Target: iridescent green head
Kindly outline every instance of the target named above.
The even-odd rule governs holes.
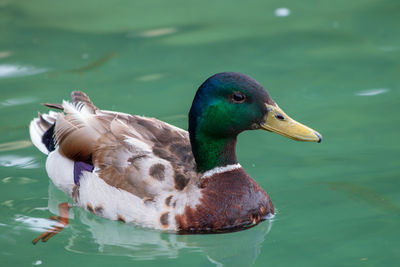
[[[284,113],[279,108],[271,98],[266,90],[256,81],[250,77],[241,73],[225,72],[210,76],[199,88],[194,99],[189,115],[189,127],[190,139],[194,156],[196,160],[198,171],[203,172],[218,166],[224,166],[237,163],[235,148],[237,135],[244,130],[260,129],[264,129],[277,132],[293,139],[302,140],[301,138],[294,137],[281,130],[282,126],[278,129],[272,129],[265,123],[272,120],[267,117],[269,113],[274,114],[274,119],[289,122],[289,117]],[[305,141],[315,141],[316,136],[313,132],[312,140]],[[272,125],[274,128],[277,124],[272,121]]]

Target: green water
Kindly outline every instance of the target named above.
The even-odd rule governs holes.
[[[400,70],[400,2],[395,0],[333,1],[210,1],[74,1],[22,1],[0,0],[0,266],[129,266],[398,266],[400,262],[400,174],[399,170],[400,152],[399,136]],[[47,111],[40,103],[68,100],[70,91],[79,89],[87,92],[98,107],[159,118],[182,128],[187,129],[187,114],[196,89],[205,78],[219,71],[236,71],[251,75],[267,88],[274,99],[288,114],[322,133],[324,140],[322,144],[300,143],[262,131],[245,132],[239,137],[238,156],[241,163],[270,195],[278,213],[274,219],[242,232],[217,235],[179,236],[141,228],[99,218],[74,207],[70,226],[47,243],[31,244],[31,240],[49,224],[48,217],[57,211],[56,205],[68,198],[50,183],[45,170],[45,156],[29,143],[28,124],[38,110]]]

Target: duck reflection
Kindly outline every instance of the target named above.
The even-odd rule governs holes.
[[[71,210],[70,218],[74,218],[70,223],[68,231],[64,231],[63,234],[72,233],[66,249],[73,252],[87,254],[97,254],[119,256],[127,256],[137,260],[150,260],[164,258],[178,258],[180,253],[199,253],[204,255],[209,261],[217,266],[228,265],[234,264],[239,266],[248,265],[255,262],[261,251],[263,242],[272,225],[270,220],[265,221],[250,229],[234,233],[220,234],[194,235],[182,235],[137,227],[131,224],[125,224],[121,222],[104,219],[94,215],[80,208],[75,208]],[[66,200],[68,198],[50,182],[49,189],[49,208],[51,212],[58,214],[58,204]],[[85,230],[80,223],[82,223],[88,227]]]

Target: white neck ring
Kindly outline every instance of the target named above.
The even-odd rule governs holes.
[[[201,179],[204,179],[213,176],[213,175],[222,173],[230,171],[241,168],[243,167],[238,163],[235,164],[228,165],[221,167],[216,167],[212,169],[205,172],[201,177]]]

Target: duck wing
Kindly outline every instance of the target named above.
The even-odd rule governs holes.
[[[197,184],[199,178],[196,171],[196,167],[190,144],[188,132],[156,119],[116,112],[104,111],[97,108],[83,92],[72,92],[72,103],[64,101],[62,107],[65,113],[58,113],[55,129],[55,137],[61,154],[72,160],[92,163],[98,176],[108,184],[131,193],[146,200],[152,200],[160,193],[164,194],[169,191],[182,191],[191,183]]]

